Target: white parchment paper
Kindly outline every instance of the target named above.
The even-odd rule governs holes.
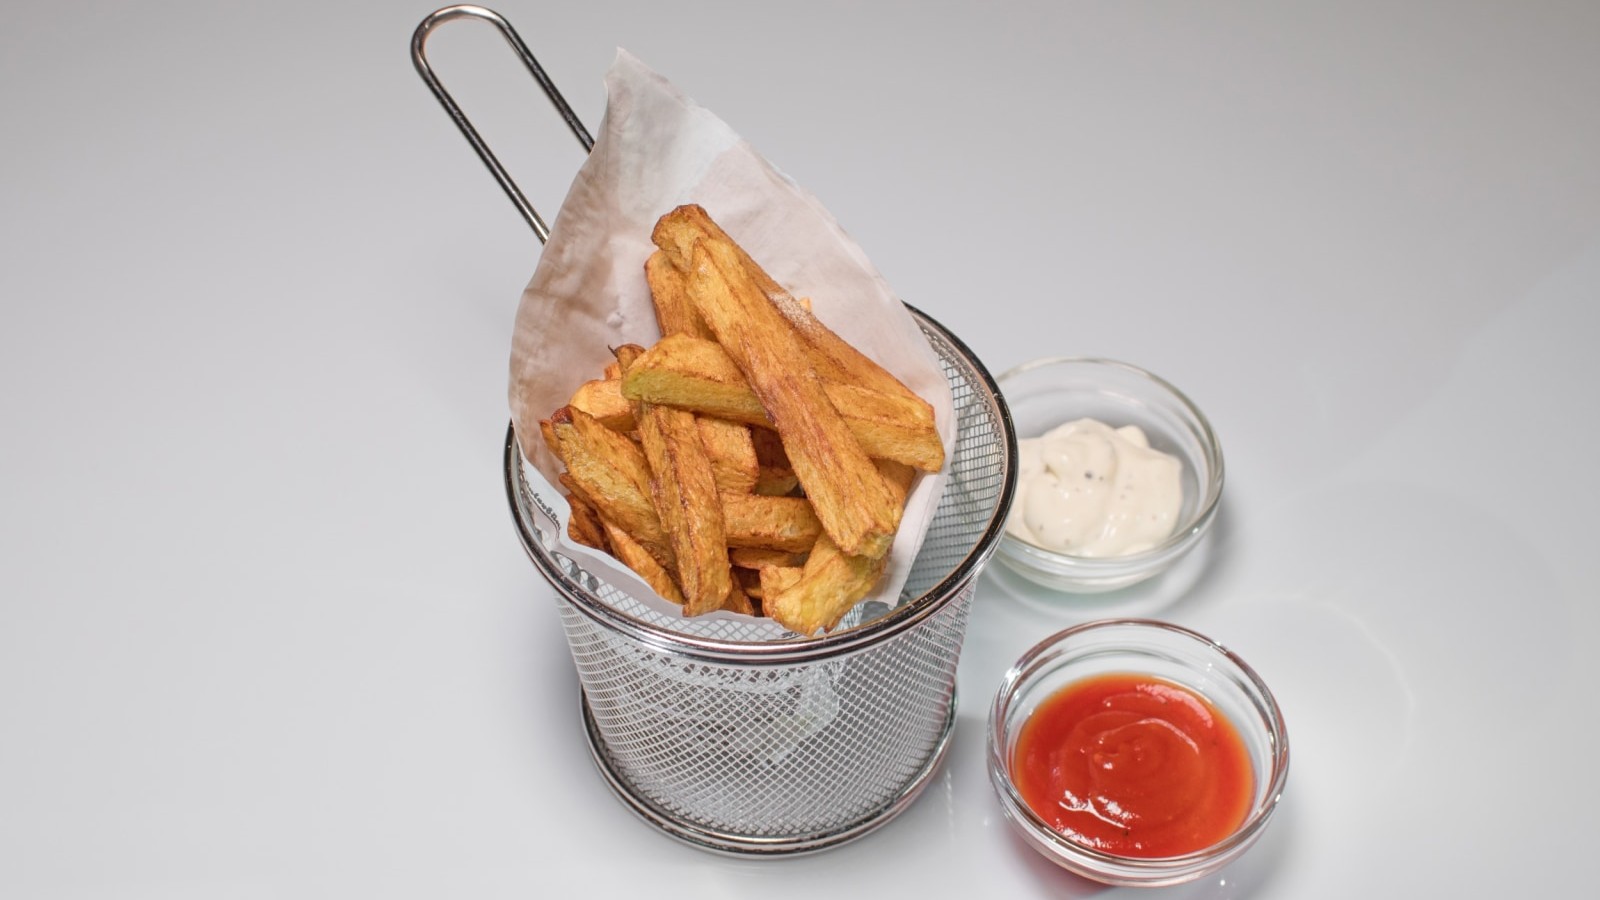
[[[953,403],[936,356],[903,304],[820,202],[772,166],[722,121],[621,49],[606,77],[607,107],[595,144],[552,224],[551,236],[520,302],[514,329],[509,397],[513,422],[537,499],[556,521],[564,553],[585,559],[585,566],[643,601],[669,610],[677,607],[655,596],[635,574],[608,556],[568,541],[564,526],[569,510],[556,483],[561,467],[540,438],[537,422],[565,403],[580,383],[599,377],[613,346],[631,342],[648,346],[660,337],[642,267],[654,248],[649,234],[659,217],[682,203],[699,203],[776,281],[798,297],[810,297],[816,317],[932,403],[948,457],[954,445]],[[883,582],[870,598],[893,605],[943,489],[944,474],[922,475],[912,489]]]

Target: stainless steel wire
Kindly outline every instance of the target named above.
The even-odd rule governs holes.
[[[553,587],[582,690],[581,713],[593,756],[607,783],[634,812],[669,835],[706,849],[742,856],[788,855],[825,849],[868,833],[904,810],[926,785],[946,752],[956,719],[956,672],[976,578],[998,543],[1014,487],[1016,447],[1010,416],[991,376],[963,343],[931,318],[912,308],[911,312],[937,356],[952,393],[958,430],[943,493],[897,603],[862,603],[830,634],[806,639],[783,631],[767,619],[667,616],[630,597],[561,549],[561,524],[530,483],[514,432],[508,429],[503,456],[506,487],[515,525],[531,560]],[[416,69],[543,243],[549,229],[431,70],[425,55],[426,38],[443,22],[473,17],[498,27],[587,151],[594,142],[507,20],[483,7],[451,6],[428,15],[413,34],[412,54]]]

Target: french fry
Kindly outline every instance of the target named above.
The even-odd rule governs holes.
[[[718,492],[738,494],[754,492],[759,480],[759,466],[750,428],[742,423],[705,416],[696,416],[696,422],[706,454],[710,461]]]
[[[573,499],[595,509],[594,503],[570,472],[564,471],[558,475],[558,481]]]
[[[539,427],[545,443],[567,469],[558,476],[573,512],[566,525],[571,540],[609,552],[689,616],[719,609],[768,616],[802,635],[833,629],[881,577],[915,469],[937,471],[945,459],[928,404],[814,318],[807,300],[798,300],[781,287],[698,206],[683,206],[661,217],[651,235],[658,248],[642,267],[663,336],[654,346],[618,345],[603,378],[585,383]]]
[[[751,278],[801,337],[807,357],[821,377],[838,383],[859,385],[924,406],[931,420],[932,407],[891,373],[832,331],[813,314],[809,298],[796,298],[780,285],[699,206],[691,204],[675,209],[659,220],[651,238],[675,267],[686,272],[692,267],[692,246],[697,239],[714,239],[731,245]]]
[[[886,557],[871,558],[844,553],[827,534],[818,539],[798,577],[790,579],[786,572],[781,585],[765,581],[767,569],[763,569],[763,609],[766,614],[796,633],[808,636],[820,629],[832,630],[849,610],[870,592],[881,577],[887,561]],[[915,474],[911,468],[897,463],[881,461],[877,465],[892,488],[903,503]]]
[[[578,387],[567,404],[590,415],[612,430],[625,433],[636,429],[634,402],[622,394],[620,377],[589,381]]]
[[[921,409],[931,422],[933,413],[932,406],[885,369],[824,325],[811,311],[808,304],[796,299],[781,288],[769,293],[769,297],[782,316],[795,328],[805,345],[808,357],[821,377],[837,383],[855,385],[888,396],[896,397]]]
[[[705,452],[694,414],[687,411],[642,403],[637,417],[642,448],[651,470],[651,497],[676,557],[677,584],[684,598],[685,615],[697,615],[720,608],[730,592],[730,576],[722,509],[710,461]]]
[[[728,241],[700,240],[694,246],[686,288],[698,312],[746,377],[776,427],[795,472],[826,531],[844,551],[873,558],[888,552],[902,513],[887,485],[829,400],[816,373],[803,363],[797,336],[753,282]]]
[[[644,547],[625,529],[611,522],[602,515],[601,521],[613,555],[631,569],[641,576],[652,589],[663,598],[681,606],[685,606],[685,599],[667,569],[657,559],[654,554]]]
[[[944,448],[933,421],[931,407],[920,406],[899,396],[852,384],[824,382],[827,395],[869,457],[902,463],[924,471],[937,472],[943,467],[945,457]]]
[[[540,425],[556,456],[561,459],[577,490],[591,502],[605,520],[628,533],[662,565],[670,569],[676,566],[674,554],[650,495],[650,469],[641,450],[625,437],[609,430],[582,411],[561,407]]]
[[[725,494],[721,496],[726,542],[730,548],[750,547],[805,553],[824,530],[810,502],[799,497],[776,497],[752,494],[743,495]]]
[[[739,580],[731,578],[729,591],[720,609],[747,615],[756,615],[758,611],[751,597],[747,594]]]
[[[664,338],[640,356],[624,377],[620,388],[625,398],[690,409],[698,413],[769,428],[773,426],[765,407],[728,352],[717,343],[680,335]],[[823,392],[869,458],[891,459],[927,471],[938,471],[944,460],[944,448],[935,426],[930,406],[856,385],[823,381]]]
[[[735,581],[751,604],[753,610],[752,615],[765,616],[761,606],[762,589],[759,570],[734,567],[732,570]]]
[[[770,617],[791,628],[768,609],[768,604],[771,599],[793,589],[803,575],[803,569],[799,567],[788,567],[774,566],[763,568],[759,570],[763,611]]]
[[[757,570],[773,566],[790,567],[803,566],[807,553],[756,547],[730,547],[729,552],[730,564],[736,567]]]
[[[568,536],[576,542],[607,553],[611,553],[609,544],[599,515],[595,508],[579,495],[570,493],[567,498],[571,512],[567,525]]]
[[[673,264],[665,252],[657,249],[646,261],[645,272],[660,331],[663,336],[682,334],[710,340],[711,334],[699,317],[686,293],[683,272]]]
[[[799,482],[792,469],[762,466],[758,470],[758,477],[752,492],[762,495],[783,497],[791,495],[798,487]]]
[[[625,397],[631,400],[690,409],[701,414],[754,425],[771,426],[766,410],[731,356],[717,343],[684,335],[665,336],[637,359],[622,380],[621,389]]]
[[[637,344],[628,343],[620,345],[612,349],[613,354],[619,367],[619,371],[624,374],[645,351],[645,348]]]

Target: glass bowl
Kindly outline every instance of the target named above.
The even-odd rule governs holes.
[[[1210,424],[1194,403],[1170,383],[1136,366],[1112,360],[1087,358],[1046,358],[1021,365],[999,376],[998,384],[1010,410],[1019,440],[1039,436],[1063,423],[1082,418],[1093,418],[1113,427],[1136,425],[1144,432],[1152,448],[1177,457],[1181,463],[1183,497],[1172,533],[1150,549],[1119,556],[1087,557],[1045,548],[1007,532],[997,548],[997,557],[1018,574],[1040,585],[1066,592],[1091,593],[1125,588],[1165,571],[1198,544],[1214,520],[1224,483],[1223,453]],[[1020,476],[1011,515],[1020,515],[1026,488]]]
[[[1290,752],[1283,717],[1268,687],[1243,660],[1209,638],[1183,627],[1147,619],[1114,619],[1088,623],[1059,632],[1031,648],[1009,669],[992,705],[988,736],[988,770],[1006,817],[1027,843],[1053,862],[1077,874],[1107,884],[1123,886],[1162,886],[1186,882],[1208,875],[1243,854],[1263,833],[1285,788]],[[1011,776],[1021,729],[1042,703],[1067,686],[1093,676],[1126,673],[1171,681],[1199,695],[1232,723],[1241,738],[1254,775],[1249,805],[1241,823],[1227,836],[1203,849],[1177,856],[1137,857],[1105,852],[1077,842],[1052,827],[1029,807]]]

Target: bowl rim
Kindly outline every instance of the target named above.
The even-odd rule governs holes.
[[[991,703],[987,732],[988,762],[992,785],[1008,818],[1023,831],[1031,845],[1059,864],[1091,878],[1113,884],[1172,884],[1198,877],[1243,852],[1261,835],[1282,797],[1290,766],[1289,734],[1275,695],[1251,665],[1223,644],[1193,629],[1157,619],[1126,617],[1093,620],[1055,632],[1030,647],[1008,669]],[[1269,776],[1264,790],[1241,825],[1222,840],[1188,854],[1158,857],[1131,857],[1102,851],[1074,842],[1048,825],[1022,798],[1013,781],[1005,748],[1006,716],[1020,686],[1041,658],[1064,642],[1087,633],[1125,627],[1146,628],[1170,633],[1218,654],[1244,678],[1260,698],[1250,698],[1266,719],[1268,740],[1271,746]]]
[[[1012,560],[1038,558],[1055,565],[1082,569],[1088,575],[1099,570],[1134,570],[1159,564],[1185,550],[1208,529],[1219,509],[1226,478],[1226,465],[1221,444],[1208,417],[1188,395],[1169,381],[1135,364],[1105,357],[1052,356],[1035,359],[1012,367],[996,377],[995,382],[1002,394],[1008,380],[1038,369],[1065,364],[1103,366],[1119,369],[1149,382],[1170,395],[1195,421],[1202,454],[1210,465],[1210,477],[1203,481],[1196,475],[1204,493],[1193,514],[1162,541],[1151,548],[1133,553],[1102,557],[1081,556],[1045,548],[1014,534],[1006,527],[999,542],[1017,552],[1001,554]],[[1019,443],[1025,437],[1018,434]]]

